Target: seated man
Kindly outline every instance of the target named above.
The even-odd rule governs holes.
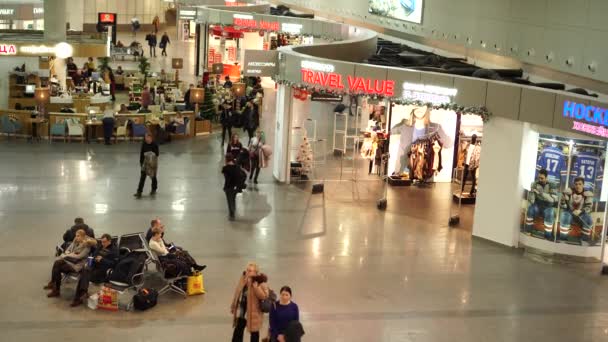
[[[543,217],[544,227],[544,235],[547,240],[552,240],[553,232],[553,227],[555,219],[555,209],[558,199],[556,185],[548,181],[548,173],[546,169],[540,169],[538,176],[538,180],[532,184],[528,199],[528,206],[525,225],[525,229],[527,233],[532,233],[533,230],[534,220],[537,216]]]
[[[560,239],[567,242],[573,220],[582,227],[581,243],[588,244],[591,240],[591,233],[593,224],[593,220],[590,214],[592,211],[594,192],[584,190],[584,185],[585,181],[581,176],[574,179],[572,187],[564,191],[561,203],[560,224]]]
[[[119,256],[119,252],[117,246],[112,241],[112,237],[108,234],[103,234],[100,240],[101,244],[97,249],[93,257],[93,264],[85,266],[81,272],[75,295],[71,306],[73,307],[81,305],[88,296],[89,281],[98,284],[106,281],[108,270],[113,268],[117,261]]]
[[[76,233],[73,241],[66,250],[53,264],[51,281],[43,289],[52,291],[46,296],[50,298],[60,296],[60,289],[62,277],[62,273],[66,273],[80,272],[85,265],[90,252],[91,248],[96,245],[96,240],[86,236],[84,229],[79,229]]]
[[[71,243],[74,239],[77,231],[81,229],[84,230],[86,235],[92,238],[95,238],[94,230],[85,223],[83,218],[77,217],[74,221],[74,225],[64,233],[63,238],[64,243],[62,245],[57,251],[57,256],[59,256]]]

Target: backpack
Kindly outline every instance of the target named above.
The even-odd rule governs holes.
[[[137,310],[144,311],[153,307],[157,304],[158,293],[155,289],[149,288],[141,288],[133,297],[133,307]]]
[[[275,306],[275,304],[278,299],[277,295],[274,291],[270,289],[269,292],[269,296],[265,299],[261,301],[260,306],[262,312],[265,313],[270,313],[270,312]]]

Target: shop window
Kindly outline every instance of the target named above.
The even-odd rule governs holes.
[[[603,182],[606,148],[606,143],[602,141],[575,140],[557,136],[540,135],[537,148],[536,166],[528,165],[529,168],[535,167],[535,180],[525,192],[522,205],[521,233],[526,236],[535,237],[546,241],[574,246],[591,247],[599,246],[601,241],[605,203],[601,192],[606,192]]]

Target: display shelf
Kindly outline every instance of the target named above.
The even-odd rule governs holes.
[[[411,186],[412,184],[412,180],[410,179],[402,179],[401,177],[389,176],[388,179],[388,184],[392,186]]]

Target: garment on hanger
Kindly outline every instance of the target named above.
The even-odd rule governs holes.
[[[481,145],[479,141],[476,145],[471,148],[469,148],[471,151],[471,156],[470,156],[468,164],[470,169],[476,169],[480,166],[480,162]]]
[[[409,157],[409,166],[412,171],[412,178],[424,181],[432,177],[442,169],[441,160],[441,156],[442,144],[438,134],[435,133],[428,137],[416,140],[411,146]]]

